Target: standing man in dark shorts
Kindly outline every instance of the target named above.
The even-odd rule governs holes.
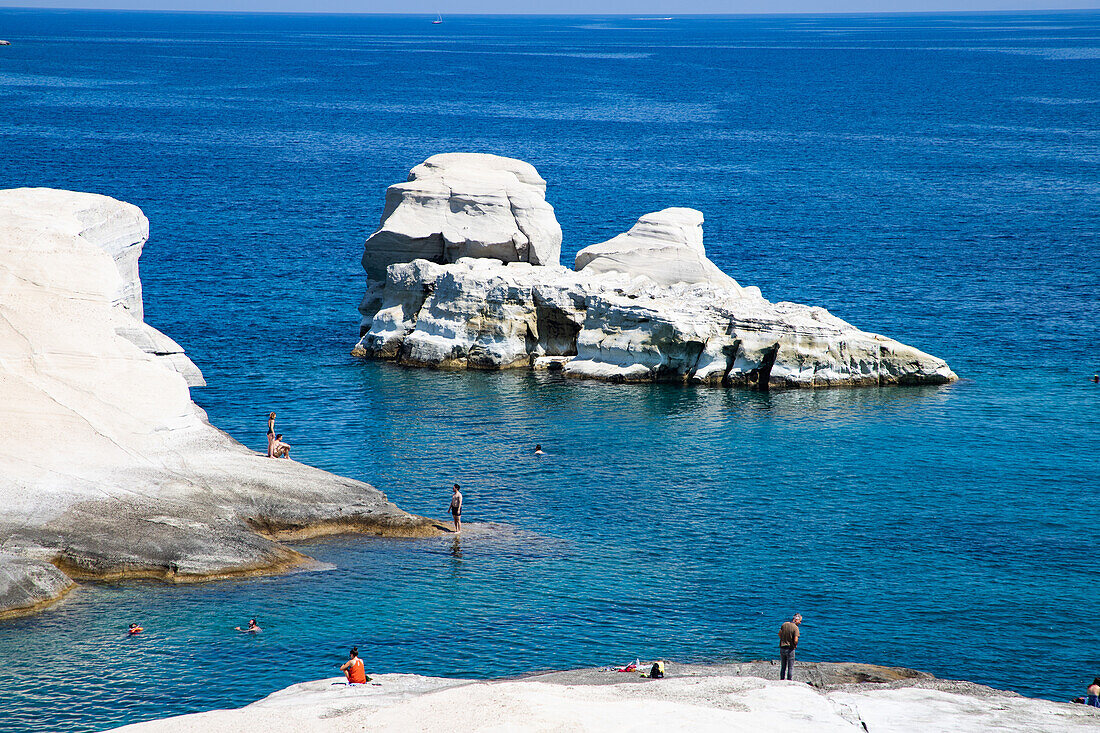
[[[782,624],[778,633],[780,641],[780,679],[793,680],[793,666],[795,659],[795,652],[800,636],[799,626],[802,620],[801,614],[795,614],[792,620]]]
[[[463,498],[460,492],[459,484],[455,483],[453,487],[452,494],[452,498],[450,504],[450,509],[454,522],[456,535],[461,532],[461,518],[462,502]]]

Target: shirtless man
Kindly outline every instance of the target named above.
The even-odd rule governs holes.
[[[453,485],[452,498],[450,504],[450,509],[454,522],[456,534],[461,532],[461,522],[462,496],[459,485],[457,483]]]
[[[277,458],[289,459],[290,445],[282,441],[283,435],[281,434],[277,434],[272,445],[272,457]]]
[[[263,630],[259,627],[255,618],[249,620],[247,628],[235,627],[235,630],[244,632],[249,633],[258,633]]]
[[[537,444],[535,448],[534,454],[537,455],[545,455],[545,453],[542,449],[541,444]]]

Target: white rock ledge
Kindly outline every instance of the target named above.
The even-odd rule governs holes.
[[[148,233],[148,222],[137,207],[103,196],[45,189],[0,190],[0,435],[5,436],[0,458],[0,616],[36,610],[71,587],[70,577],[155,577],[178,581],[272,571],[301,563],[309,559],[273,540],[277,536],[355,530],[400,535],[435,534],[432,523],[399,510],[371,485],[339,477],[294,461],[268,459],[249,450],[209,424],[203,411],[191,401],[188,383],[201,383],[201,374],[175,342],[143,322],[136,260]]]
[[[945,361],[890,338],[861,330],[818,307],[764,300],[758,288],[742,286],[708,259],[703,246],[702,213],[675,207],[643,216],[627,233],[579,251],[574,272],[544,258],[520,257],[512,250],[481,246],[452,249],[472,256],[420,256],[420,247],[386,247],[391,231],[424,232],[448,228],[439,217],[461,216],[463,232],[483,232],[475,238],[482,243],[502,238],[485,232],[514,231],[519,224],[500,223],[499,205],[460,206],[457,214],[435,195],[413,197],[402,187],[395,205],[391,186],[381,230],[368,240],[363,260],[369,278],[378,278],[380,262],[388,262],[384,282],[371,279],[360,307],[363,319],[355,356],[393,360],[403,365],[455,369],[543,368],[563,371],[566,376],[624,382],[664,381],[761,389],[949,383],[957,378]],[[449,202],[483,195],[479,175],[497,175],[500,169],[519,171],[545,188],[534,169],[521,161],[455,154],[435,157],[412,171],[418,181],[425,165],[433,171],[461,170],[462,175],[447,178],[446,197]],[[560,244],[560,230],[543,221],[541,230],[558,232],[554,247]],[[539,216],[554,217],[547,204]]]
[[[617,733],[640,731],[815,733],[985,733],[992,730],[1068,733],[1097,730],[1100,712],[1077,705],[1032,699],[968,683],[921,678],[886,683],[834,684],[812,687],[802,682],[782,682],[763,678],[739,667],[768,666],[750,664],[697,670],[687,666],[661,680],[640,680],[636,675],[585,670],[490,682],[388,674],[373,676],[377,685],[345,686],[339,677],[294,685],[240,709],[210,711],[117,728],[128,733],[227,733],[259,729],[268,733],[307,733],[336,730],[406,731],[526,731],[581,731]]]

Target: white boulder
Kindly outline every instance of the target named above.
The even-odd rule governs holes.
[[[362,263],[370,279],[382,281],[388,265],[422,259],[438,263],[453,262],[463,257],[486,257],[508,262],[527,262],[538,265],[558,265],[562,235],[552,207],[545,199],[546,184],[533,166],[523,161],[489,154],[449,153],[434,156],[412,169],[407,182],[389,186],[380,227],[366,242]]]
[[[668,208],[663,210],[643,215],[630,230],[607,241],[586,247],[579,251],[575,259],[575,270],[594,273],[619,272],[631,275],[644,275],[660,285],[670,286],[676,283],[708,283],[736,293],[744,290],[734,279],[722,271],[706,256],[703,243],[703,213],[689,208]],[[759,290],[754,288],[750,294],[759,296]]]

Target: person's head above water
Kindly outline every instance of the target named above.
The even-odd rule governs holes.
[[[253,618],[249,620],[248,624],[251,628],[257,625],[257,619]]]
[[[357,658],[358,654],[358,648],[356,647],[352,647],[349,651],[349,659]]]
[[[536,444],[535,449],[535,451],[541,451],[542,449],[542,448],[541,444]]]
[[[130,629],[133,629],[138,627],[138,624],[134,623],[130,623],[129,626]]]

